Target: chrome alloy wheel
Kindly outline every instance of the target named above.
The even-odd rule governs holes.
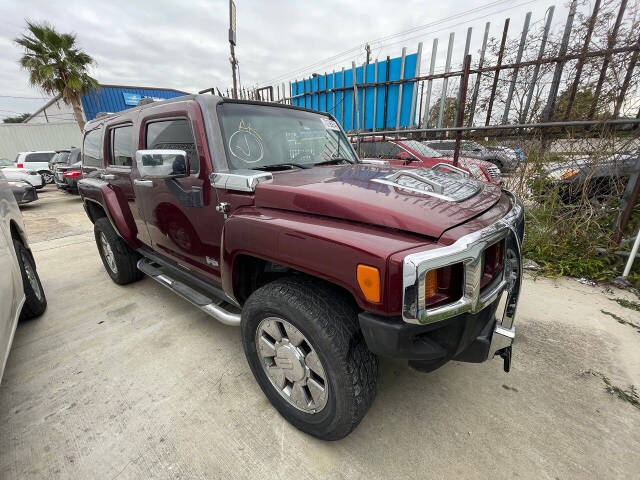
[[[49,172],[45,172],[41,174],[44,182],[46,184],[50,184],[54,182],[54,178],[52,173]]]
[[[286,400],[296,408],[306,413],[318,413],[325,407],[328,396],[328,384],[323,366],[314,348],[302,333],[295,327],[285,320],[275,317],[268,317],[261,321],[256,331],[256,343],[262,367],[273,385]]]
[[[42,301],[42,292],[35,272],[30,261],[25,253],[21,251],[21,258],[24,269],[26,275],[30,285],[35,295],[38,300]]]
[[[100,232],[100,240],[103,254],[107,263],[109,267],[113,273],[117,273],[117,268],[115,260],[115,256],[112,249],[103,232]]]

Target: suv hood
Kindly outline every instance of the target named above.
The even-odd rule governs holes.
[[[414,187],[424,188],[425,183],[407,176],[399,178],[400,185],[393,180],[388,180],[389,176],[400,171],[409,171],[428,176],[435,172],[424,169],[413,169],[393,168],[359,164],[333,167],[318,167],[302,170],[292,170],[274,173],[272,181],[258,184],[255,191],[255,207],[280,209],[353,221],[417,233],[437,239],[447,230],[483,213],[497,203],[501,195],[501,189],[494,185],[469,179],[463,179],[451,174],[438,174],[435,178],[438,182],[447,184],[444,195],[436,196],[418,191]],[[450,195],[463,199],[457,201],[439,197]]]

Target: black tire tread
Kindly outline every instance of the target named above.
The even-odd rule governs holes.
[[[325,440],[337,440],[349,434],[361,421],[375,399],[378,373],[378,358],[368,350],[359,327],[356,306],[347,296],[327,283],[302,275],[296,275],[275,280],[255,291],[248,300],[243,311],[243,315],[275,299],[279,302],[285,302],[294,307],[310,314],[333,345],[337,347],[344,372],[350,380],[351,392],[346,393],[354,399],[350,404],[350,412],[330,433],[319,437]],[[293,420],[287,417],[290,422],[307,433],[315,434]],[[248,355],[246,342],[243,342]]]
[[[46,309],[47,305],[46,296],[38,274],[33,256],[29,250],[24,246],[20,240],[13,239],[14,247],[17,256],[23,283],[25,297],[25,301],[22,308],[19,319],[21,321],[31,319],[42,315]],[[23,265],[21,253],[24,253],[31,265],[36,276],[42,293],[42,300],[38,299],[28,279]]]
[[[108,218],[102,217],[97,219],[94,225],[94,233],[98,249],[105,268],[107,272],[114,282],[120,285],[128,284],[136,281],[142,278],[143,274],[137,267],[137,263],[140,257],[114,230]],[[116,273],[112,272],[104,258],[99,237],[100,232],[104,233],[114,253],[118,272]]]

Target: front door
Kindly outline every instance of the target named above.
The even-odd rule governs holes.
[[[177,178],[149,179],[139,179],[139,172],[135,173],[134,188],[138,201],[142,206],[144,216],[154,250],[167,257],[191,272],[219,283],[220,279],[219,259],[220,255],[220,240],[222,229],[222,216],[215,209],[217,203],[216,194],[210,183],[211,164],[206,144],[199,107],[193,102],[182,102],[175,104],[166,104],[150,109],[152,114],[146,117],[141,126],[139,149],[185,150],[189,159],[190,175]]]

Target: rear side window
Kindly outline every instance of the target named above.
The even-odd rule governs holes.
[[[387,159],[393,159],[397,158],[398,154],[405,151],[397,145],[393,143],[389,142],[379,142],[378,151],[376,156],[380,158]]]
[[[85,135],[83,149],[83,165],[97,167],[103,167],[102,138],[102,129],[98,128],[89,132]]]
[[[132,165],[134,148],[133,133],[133,126],[124,126],[111,129],[110,132],[110,153],[108,162],[110,165],[130,167]]]
[[[53,153],[30,153],[26,155],[24,162],[28,163],[31,162],[44,162],[48,163],[55,154],[55,152],[51,152]]]
[[[183,150],[186,152],[190,162],[190,169],[192,174],[198,173],[199,169],[199,159],[190,123],[187,119],[174,119],[154,122],[147,125],[146,138],[146,149]]]

